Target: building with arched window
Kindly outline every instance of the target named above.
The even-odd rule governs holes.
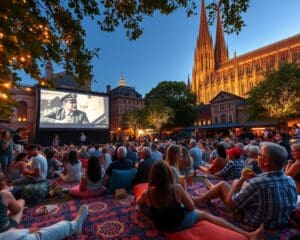
[[[7,130],[14,131],[19,128],[25,129],[29,138],[29,140],[33,140],[34,129],[36,125],[37,108],[36,101],[36,87],[30,86],[22,86],[19,88],[12,88],[10,91],[13,97],[16,102],[15,110],[13,114],[10,119],[5,119],[1,120],[0,125],[1,130]]]

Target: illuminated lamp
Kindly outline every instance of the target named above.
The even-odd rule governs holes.
[[[24,123],[27,119],[25,118],[24,118],[22,119]]]
[[[19,121],[17,122],[21,122],[22,120],[23,119],[19,117],[17,120]]]
[[[31,88],[27,87],[26,86],[26,91],[30,92],[31,90]]]

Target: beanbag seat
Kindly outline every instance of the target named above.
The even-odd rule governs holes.
[[[127,170],[121,170],[113,169],[112,172],[110,179],[108,191],[110,193],[114,193],[116,189],[120,188],[124,188],[127,190],[131,189],[132,187],[133,179],[136,172],[136,170],[134,167],[133,169]]]
[[[167,239],[174,240],[187,240],[185,239],[192,240],[218,240],[222,239],[239,240],[246,240],[247,238],[240,234],[230,230],[224,228],[213,224],[207,221],[201,220],[203,221],[198,221],[194,226],[188,229],[186,229],[182,231],[169,233],[164,233],[167,238]]]
[[[79,188],[79,186],[74,186],[76,187],[72,187],[69,192],[69,195],[77,198],[85,198],[96,197],[101,195],[104,194],[105,190],[102,188],[98,190],[89,190],[81,191]]]
[[[133,194],[134,192],[135,199],[138,199],[144,191],[148,189],[148,183],[142,183],[134,185],[133,190]]]

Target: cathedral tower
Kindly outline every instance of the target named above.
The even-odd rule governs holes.
[[[215,60],[215,64],[216,68],[223,62],[228,61],[228,50],[226,46],[224,37],[221,19],[220,14],[220,4],[218,5],[217,24],[216,35],[215,50],[214,54]]]
[[[200,24],[199,31],[199,35],[197,38],[196,48],[194,54],[194,63],[192,77],[192,91],[196,94],[197,98],[197,103],[203,102],[206,103],[212,98],[211,93],[210,83],[213,77],[213,74],[215,70],[215,65],[213,45],[212,39],[209,31],[205,7],[204,0],[202,0],[201,5]]]

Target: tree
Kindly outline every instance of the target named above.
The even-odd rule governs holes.
[[[135,110],[129,111],[124,114],[123,117],[124,125],[128,127],[133,129],[135,135],[137,135],[137,129],[140,128],[145,127],[145,113],[144,109],[139,110],[137,109]]]
[[[247,11],[249,7],[249,4],[250,0],[220,0],[218,1],[214,0],[207,6],[209,19],[209,23],[211,26],[214,22],[217,15],[217,9],[219,4],[220,8],[220,9],[223,26],[225,32],[229,34],[234,33],[238,34],[242,29],[246,25],[241,15]]]
[[[249,111],[250,119],[260,119],[265,117],[269,117],[277,119],[278,121],[285,120],[291,116],[295,115],[300,113],[300,67],[294,63],[280,65],[280,69],[271,71],[266,73],[265,79],[252,89],[250,90],[248,99],[249,107]]]
[[[146,114],[146,123],[147,123],[149,127],[153,128],[159,132],[160,132],[161,129],[163,125],[165,125],[173,115],[172,109],[171,108],[166,106],[159,100],[153,100],[152,102],[148,104],[145,108]]]
[[[37,1],[27,0],[0,0],[0,97],[1,105],[8,105],[4,98],[9,97],[7,89],[1,86],[9,81],[13,87],[19,86],[20,80],[18,74],[21,69],[32,78],[41,82],[42,78],[40,69],[47,60],[52,60],[65,68],[67,74],[74,76],[75,80],[82,85],[92,79],[92,66],[91,61],[93,57],[98,56],[99,49],[87,49],[85,42],[86,33],[83,27],[83,20],[88,18],[94,20],[102,31],[113,32],[121,23],[126,30],[126,35],[132,40],[136,39],[144,32],[140,24],[145,16],[153,16],[158,11],[162,14],[168,15],[179,8],[185,8],[188,16],[195,14],[196,4],[194,0],[143,0],[139,1],[129,0],[71,0],[67,1],[61,0],[41,0]],[[239,32],[244,24],[240,15],[247,10],[249,0],[220,0],[225,32]],[[212,20],[216,14],[216,4],[214,0],[208,7],[210,11],[210,19]],[[12,112],[12,108],[8,107],[8,112]],[[0,114],[4,113],[0,108]]]
[[[158,101],[167,107],[173,110],[173,116],[168,123],[168,127],[179,126],[187,126],[193,123],[196,115],[195,109],[196,103],[196,96],[188,89],[187,85],[183,82],[167,81],[162,81],[158,85],[145,95],[145,100],[146,106],[154,101]]]

